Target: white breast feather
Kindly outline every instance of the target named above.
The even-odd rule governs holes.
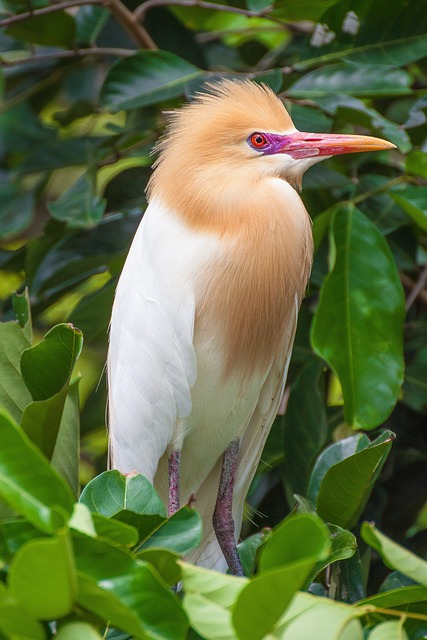
[[[111,321],[108,366],[109,390],[109,423],[112,463],[124,473],[135,469],[153,481],[158,461],[174,437],[174,428],[178,421],[186,418],[192,410],[191,389],[196,379],[196,358],[193,345],[193,334],[195,311],[194,291],[197,275],[218,251],[218,242],[211,236],[192,232],[173,214],[167,211],[154,199],[149,206],[135,236],[117,288]]]

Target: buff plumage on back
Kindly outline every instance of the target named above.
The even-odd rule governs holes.
[[[273,359],[294,309],[295,298],[302,300],[311,264],[312,247],[310,221],[299,198],[292,188],[270,175],[266,181],[257,158],[249,157],[246,139],[255,130],[284,133],[296,130],[282,103],[269,88],[246,81],[224,81],[209,87],[210,93],[199,94],[193,102],[171,114],[169,126],[158,148],[160,154],[149,187],[149,197],[155,198],[179,216],[193,229],[211,233],[223,238],[225,251],[210,268],[210,273],[200,274],[199,287],[196,293],[196,329],[201,326],[206,333],[217,327],[224,331],[223,349],[227,354],[226,375],[239,368],[243,375],[268,366]]]

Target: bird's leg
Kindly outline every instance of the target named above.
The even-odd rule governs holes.
[[[235,527],[232,515],[232,508],[234,483],[240,440],[237,439],[232,441],[224,452],[222,468],[218,493],[212,521],[214,530],[217,536],[218,542],[228,564],[231,573],[238,576],[243,576],[243,570],[240,558],[238,554],[235,539]]]
[[[180,507],[180,465],[181,451],[174,449],[171,453],[168,459],[169,485],[168,515],[170,518]]]

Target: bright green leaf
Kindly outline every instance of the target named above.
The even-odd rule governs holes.
[[[403,380],[403,351],[402,347],[403,321],[405,312],[403,291],[396,265],[386,241],[371,222],[355,208],[349,207],[336,212],[332,226],[331,245],[332,262],[331,270],[322,287],[319,304],[314,320],[311,339],[315,351],[328,362],[338,376],[342,386],[346,419],[352,427],[372,428],[383,422],[388,416],[396,403]],[[375,387],[375,400],[371,394]]]
[[[77,585],[71,541],[68,533],[64,532],[54,537],[32,540],[23,545],[14,556],[9,569],[8,578],[8,584],[17,602],[38,619],[48,619],[62,617],[70,613],[73,607],[77,590]]]
[[[376,626],[373,630],[369,635],[369,640],[408,640],[408,636],[403,626],[404,619],[399,620],[392,620],[384,622]]]
[[[153,547],[158,547],[167,548],[181,554],[186,554],[198,546],[199,546],[202,540],[202,521],[198,512],[190,507],[187,506],[182,508],[161,524],[158,528],[143,544],[141,549],[145,549]]]
[[[36,447],[6,413],[0,411],[0,496],[17,512],[23,515],[35,526],[43,531],[51,533],[63,526],[67,518],[72,512],[74,500],[69,488],[59,475],[48,463]]]
[[[56,636],[56,640],[102,640],[103,636],[100,635],[93,625],[88,624],[90,623],[76,621],[67,623],[61,626]]]

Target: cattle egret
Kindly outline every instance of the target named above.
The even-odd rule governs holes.
[[[244,500],[282,397],[296,326],[297,314],[308,280],[312,259],[311,221],[297,192],[305,171],[316,162],[334,155],[391,148],[391,143],[369,136],[299,133],[281,102],[270,88],[247,81],[226,80],[209,86],[190,103],[170,115],[167,131],[157,148],[159,155],[148,189],[149,206],[136,233],[117,288],[112,314],[108,363],[110,452],[111,466],[126,474],[136,469],[153,483],[171,513],[192,500],[203,518],[204,539],[192,560],[204,566],[243,575],[236,545],[241,526]]]

